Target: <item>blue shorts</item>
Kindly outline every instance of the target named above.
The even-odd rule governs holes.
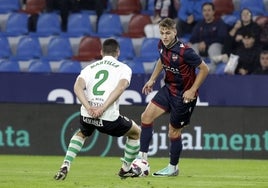
[[[193,100],[193,101],[188,103],[184,103],[182,97],[183,93],[181,92],[179,95],[175,96],[172,95],[169,90],[166,86],[163,86],[154,97],[152,100],[152,104],[153,103],[167,112],[170,113],[170,124],[175,128],[181,128],[189,124],[190,122],[190,118],[195,107],[197,100],[198,99]]]
[[[90,118],[88,117],[80,116],[80,129],[82,133],[86,136],[89,136],[97,129],[99,132],[107,134],[111,136],[119,137],[124,135],[129,131],[132,126],[132,120],[131,120],[126,117],[120,115],[117,120],[113,121],[108,121],[97,119]]]

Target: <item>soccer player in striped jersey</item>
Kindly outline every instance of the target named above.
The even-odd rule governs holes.
[[[159,23],[160,35],[160,40],[158,46],[160,57],[155,66],[154,70],[149,79],[141,91],[145,94],[149,94],[152,90],[155,83],[158,77],[163,70],[165,71],[164,85],[148,104],[141,116],[141,147],[138,157],[147,160],[150,141],[151,141],[153,133],[153,124],[155,119],[165,113],[170,113],[168,135],[170,140],[169,163],[165,168],[154,173],[153,176],[177,176],[179,172],[178,167],[179,160],[182,149],[182,140],[181,135],[183,127],[189,124],[191,115],[196,104],[199,88],[208,75],[209,69],[207,65],[195,51],[177,38],[176,22],[172,19],[166,18]]]

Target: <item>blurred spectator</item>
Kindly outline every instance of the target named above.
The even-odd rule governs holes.
[[[61,15],[61,25],[62,31],[66,31],[67,30],[68,16],[70,11],[78,11],[79,3],[79,1],[77,0],[46,0],[46,11],[49,12],[59,11],[60,17]]]
[[[259,61],[261,50],[261,48],[258,43],[254,42],[256,41],[256,34],[251,31],[249,31],[242,34],[242,41],[243,45],[237,49],[235,54],[239,56],[238,63],[237,67],[235,71],[235,74],[244,75],[250,74],[255,70],[256,70],[259,65]]]
[[[203,19],[202,10],[202,5],[206,2],[212,2],[212,0],[181,0],[180,7],[177,15],[178,19],[178,29],[180,36],[185,36],[183,35],[191,34],[192,31],[197,22],[201,21]]]
[[[82,10],[92,10],[96,11],[97,19],[96,23],[98,24],[99,17],[101,16],[103,12],[107,7],[107,0],[46,0],[47,12],[55,11],[59,11],[61,17],[62,23],[62,31],[66,31],[67,29],[68,17],[71,12],[79,12]]]
[[[259,65],[252,74],[263,74],[268,75],[268,50],[262,50],[260,54],[260,61]]]
[[[261,28],[257,23],[253,21],[252,12],[251,14],[250,10],[245,8],[241,11],[240,18],[229,32],[229,34],[227,38],[224,42],[224,46],[223,48],[222,55],[213,57],[213,61],[217,62],[221,61],[225,62],[226,60],[232,52],[236,51],[236,49],[243,45],[242,42],[243,37],[242,34],[245,33],[250,32],[254,33],[255,43],[258,44],[260,43],[260,38]]]
[[[177,12],[179,8],[179,0],[155,0],[155,8],[154,15],[152,19],[152,24],[149,24],[145,26],[144,30],[146,37],[150,38],[152,37],[156,38],[160,38],[160,35],[158,23],[164,18],[168,17],[174,19],[177,17]]]
[[[223,43],[226,38],[227,34],[227,27],[225,23],[220,19],[216,20],[214,14],[215,16],[215,8],[213,3],[207,2],[203,4],[202,8],[202,12],[204,19],[198,22],[195,26],[192,32],[191,36],[189,40],[190,43],[189,43],[196,52],[197,53],[202,56],[211,58],[214,56],[220,55],[222,51]]]
[[[92,10],[96,12],[97,20],[96,19],[96,23],[98,26],[98,22],[100,17],[107,8],[108,6],[108,0],[77,0],[75,1],[80,1],[80,8],[78,9],[83,10]]]

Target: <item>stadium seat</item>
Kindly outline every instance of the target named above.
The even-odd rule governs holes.
[[[3,58],[9,58],[12,54],[12,53],[9,42],[7,38],[8,37],[2,36],[0,36],[0,50],[1,48],[0,52],[0,56],[1,60]]]
[[[154,5],[155,1],[156,0],[148,0],[146,1],[147,3],[145,8],[146,9],[141,11],[142,14],[146,14],[152,16],[154,15],[155,9],[155,3]]]
[[[225,74],[224,71],[226,64],[227,63],[220,63],[216,65],[215,74],[221,75]]]
[[[149,61],[149,62],[157,60],[159,58],[159,54],[158,49],[159,38],[144,38],[141,45],[140,51],[140,55],[133,59],[138,59],[144,61]]]
[[[54,36],[56,37],[51,38],[48,43],[47,48],[47,54],[44,58],[51,61],[51,60],[55,60],[55,61],[63,59],[68,59],[72,57],[73,55],[72,47],[70,42],[68,38],[66,37],[58,36]]]
[[[30,36],[24,36],[19,39],[16,49],[16,53],[15,56],[12,56],[13,59],[22,60],[27,60],[32,59],[39,58],[42,56],[42,52],[40,44],[38,38]]]
[[[215,15],[216,19],[218,19],[222,17],[220,16],[227,15],[231,15],[234,11],[234,7],[233,0],[214,0],[212,1],[215,7]]]
[[[117,0],[116,7],[115,9],[111,10],[111,12],[119,15],[126,15],[136,13],[136,14],[141,12],[142,8],[142,6],[140,0]]]
[[[20,0],[0,0],[0,13],[4,13],[13,12],[17,11],[21,9],[21,5]]]
[[[133,59],[136,56],[135,53],[134,47],[132,42],[131,38],[125,37],[118,37],[116,38],[120,46],[120,54],[119,59],[120,61]]]
[[[66,34],[71,37],[78,37],[87,35],[91,35],[95,34],[95,33],[92,27],[90,20],[89,15],[85,13],[73,13],[69,15],[68,20],[67,26],[67,30]]]
[[[73,56],[72,58],[73,60],[82,61],[89,61],[95,59],[101,59],[101,50],[102,46],[100,38],[96,37],[86,36],[82,38],[79,45],[78,54],[77,56]]]
[[[16,61],[14,61],[6,59],[5,60],[1,60],[0,63],[0,72],[20,72],[20,68],[18,62]]]
[[[151,19],[149,15],[141,14],[136,14],[132,16],[129,22],[128,29],[128,31],[127,32],[122,34],[122,36],[133,38],[138,38],[145,37],[144,29],[145,25],[150,24],[152,23]]]
[[[247,8],[252,12],[253,16],[267,15],[265,14],[267,14],[265,9],[265,5],[263,0],[240,0],[240,10],[245,9],[243,8]]]
[[[36,32],[32,34],[36,34],[38,36],[42,36],[59,35],[61,32],[61,23],[60,18],[58,14],[54,13],[50,12],[52,13],[45,13],[39,14],[38,20],[37,21]]]
[[[25,8],[26,9],[22,10],[28,14],[38,14],[44,11],[46,7],[46,0],[26,0],[25,7]]]
[[[28,72],[34,72],[39,73],[43,72],[44,73],[48,73],[52,72],[51,68],[48,62],[38,59],[39,60],[35,60],[31,61],[28,69]]]
[[[99,19],[99,20],[97,28],[97,33],[98,37],[104,38],[107,37],[117,36],[121,36],[123,32],[123,28],[121,23],[119,15],[115,14],[113,14],[105,13],[104,15],[103,13]]]
[[[82,68],[80,62],[76,61],[68,60],[63,60],[65,61],[61,62],[61,64],[57,72],[62,73],[80,73]]]
[[[132,70],[132,73],[135,74],[145,74],[145,72],[142,62],[135,60],[124,60],[126,61],[122,61],[129,66]]]
[[[239,18],[238,12],[234,12],[233,14],[226,15],[222,15],[221,18],[224,22],[225,23],[229,26],[232,27],[233,27],[233,26],[237,21]]]
[[[15,36],[24,35],[28,34],[28,15],[24,13],[18,12],[14,12],[9,15],[6,22],[6,26],[5,31],[4,33],[8,36]]]
[[[268,0],[263,0],[265,7],[266,12],[268,12]]]

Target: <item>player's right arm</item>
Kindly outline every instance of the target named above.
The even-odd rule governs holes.
[[[101,116],[107,108],[109,108],[121,95],[129,85],[129,81],[126,79],[121,79],[118,83],[116,87],[114,89],[110,94],[106,101],[105,101],[103,105],[95,108],[92,108],[92,113],[94,118],[97,118]]]
[[[91,113],[91,106],[90,106],[88,101],[85,95],[84,91],[86,87],[86,83],[84,79],[80,77],[77,77],[77,78],[74,85],[74,91],[77,97],[81,103],[86,109],[88,111],[89,115],[93,115]]]
[[[162,63],[160,59],[159,58],[152,74],[151,75],[150,79],[147,81],[142,90],[142,93],[146,94],[146,95],[150,93],[151,91],[152,93],[154,82],[155,84],[156,80],[161,72],[162,72],[163,68]]]

